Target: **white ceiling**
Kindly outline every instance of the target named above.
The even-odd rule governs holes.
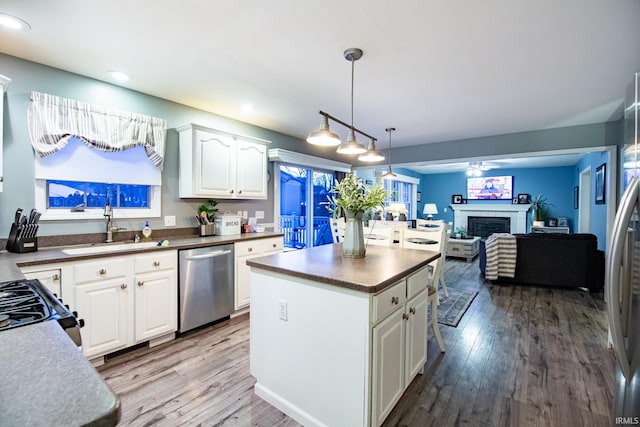
[[[640,1],[568,0],[515,1],[511,0],[460,1],[437,1],[327,0],[320,2],[297,0],[186,0],[102,0],[1,0],[0,11],[22,18],[32,26],[29,32],[0,31],[0,52],[110,82],[107,70],[118,69],[133,76],[122,86],[302,138],[320,125],[319,109],[350,122],[351,64],[342,56],[345,48],[360,47],[365,55],[355,63],[354,126],[379,138],[378,149],[388,147],[385,127],[396,126],[392,142],[395,147],[607,121],[621,117],[625,89],[635,71],[640,69]],[[248,115],[242,108],[245,103],[254,104],[254,112]],[[346,138],[345,128],[332,124],[333,129]]]

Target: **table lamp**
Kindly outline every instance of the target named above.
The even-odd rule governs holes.
[[[427,215],[427,220],[433,220],[433,215],[438,213],[437,205],[434,203],[425,203],[423,210],[423,214]]]

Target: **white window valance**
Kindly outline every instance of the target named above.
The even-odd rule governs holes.
[[[139,146],[143,147],[146,155],[154,166],[162,169],[165,147],[167,125],[165,120],[140,114],[122,111],[33,91],[31,95],[31,102],[28,112],[28,120],[31,143],[37,154],[42,158],[59,151],[66,147],[71,137],[75,136],[88,146],[104,152],[113,152],[122,151]]]

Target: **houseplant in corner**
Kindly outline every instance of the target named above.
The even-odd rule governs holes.
[[[541,195],[536,195],[538,196],[533,197],[531,203],[531,208],[533,212],[533,226],[544,226],[545,219],[547,218],[549,213],[548,209],[550,205],[547,200],[545,196]]]
[[[386,192],[380,183],[370,187],[360,180],[353,174],[348,174],[343,180],[338,182],[331,190],[331,195],[327,196],[330,203],[329,208],[333,213],[334,218],[338,218],[343,210],[346,218],[345,235],[342,248],[343,256],[347,258],[363,258],[365,255],[364,237],[362,219],[364,212],[369,209],[381,208],[386,197]]]

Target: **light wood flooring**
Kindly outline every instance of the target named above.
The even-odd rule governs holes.
[[[601,294],[594,297],[582,290],[523,286],[500,286],[486,283],[480,278],[477,259],[471,263],[447,259],[445,276],[449,287],[476,289],[480,292],[456,328],[439,325],[447,350],[441,355],[431,330],[429,334],[428,357],[425,373],[414,380],[383,425],[391,426],[610,426],[614,382],[614,355],[607,347],[607,327],[605,307]],[[299,426],[295,422],[253,394],[254,379],[249,375],[249,317],[245,315],[185,336],[170,343],[115,358],[98,370],[122,401],[122,426]]]

